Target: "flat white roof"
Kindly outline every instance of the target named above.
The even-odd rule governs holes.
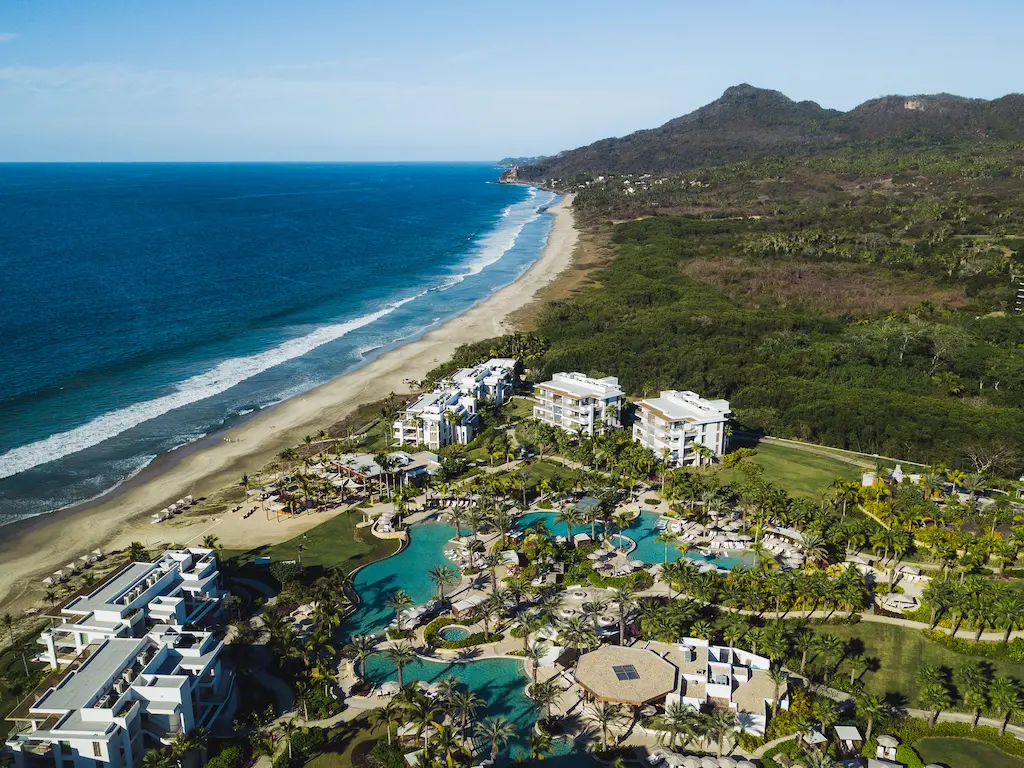
[[[623,391],[619,387],[617,378],[611,376],[598,379],[590,377],[578,372],[561,372],[553,375],[552,379],[537,386],[566,394],[574,398],[594,398],[603,399],[622,395]]]
[[[668,421],[716,422],[725,420],[730,412],[728,400],[708,400],[691,391],[670,391],[661,391],[660,397],[641,400],[639,404],[641,408],[648,408],[656,412]]]

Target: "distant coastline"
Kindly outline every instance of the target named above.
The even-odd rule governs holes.
[[[137,539],[151,546],[201,537],[206,530],[216,534],[225,547],[246,547],[281,540],[324,520],[321,515],[280,523],[226,516],[221,519],[188,519],[169,527],[151,525],[148,516],[182,495],[206,496],[266,464],[285,448],[299,443],[305,434],[338,421],[360,405],[380,399],[383,392],[410,392],[408,380],[417,380],[449,357],[458,345],[498,335],[508,330],[508,316],[534,302],[538,293],[570,266],[578,235],[571,210],[572,196],[558,198],[545,214],[554,217],[545,246],[537,260],[520,277],[441,326],[374,351],[363,365],[314,389],[244,417],[240,423],[157,458],[134,477],[102,496],[89,502],[3,526],[4,537],[0,549],[0,605],[17,605],[40,592],[35,580],[58,568],[75,554],[97,548],[120,548]]]

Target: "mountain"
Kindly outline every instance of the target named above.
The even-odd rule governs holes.
[[[625,173],[679,171],[706,166],[715,166],[773,155],[822,150],[857,142],[888,140],[937,142],[988,139],[1024,141],[1024,95],[1014,94],[990,101],[948,95],[888,96],[868,101],[848,112],[823,108],[813,101],[795,102],[779,92],[744,84],[728,88],[718,100],[654,129],[638,131],[621,138],[610,138],[519,167],[520,180],[562,179],[597,172]]]

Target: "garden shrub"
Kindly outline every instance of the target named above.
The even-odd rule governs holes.
[[[206,762],[206,768],[240,768],[245,759],[245,751],[239,744],[232,742],[226,746]]]

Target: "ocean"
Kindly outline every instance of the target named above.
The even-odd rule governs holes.
[[[247,415],[327,381],[460,314],[521,275],[539,257],[552,220],[542,212],[556,197],[536,188],[495,184],[499,169],[490,164],[21,164],[0,167],[0,524],[76,504],[111,490],[161,455],[237,423]]]

